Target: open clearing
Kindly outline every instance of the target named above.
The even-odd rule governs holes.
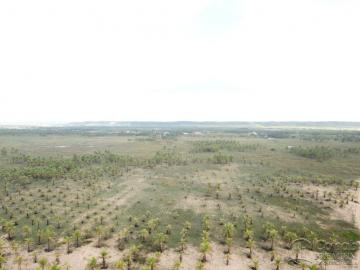
[[[358,249],[360,218],[359,210],[360,143],[358,131],[341,131],[325,129],[261,129],[255,132],[214,129],[208,130],[178,130],[180,129],[111,132],[98,128],[92,131],[59,130],[0,131],[0,217],[1,231],[0,262],[4,269],[30,269],[61,269],[201,269],[299,269],[317,266],[328,269],[358,269],[359,255]]]

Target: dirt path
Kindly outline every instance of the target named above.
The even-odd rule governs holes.
[[[145,186],[146,180],[143,175],[139,174],[135,174],[125,180],[122,184],[124,188],[120,190],[113,196],[106,199],[102,204],[95,208],[96,209],[100,209],[100,208],[105,206],[110,203],[112,208],[122,206],[124,206],[132,200],[137,195],[139,191],[143,190],[146,186],[146,184]],[[85,212],[80,215],[74,220],[74,224],[78,223],[85,218],[88,213],[94,210],[95,209],[89,209],[91,210]],[[83,225],[82,228],[86,228],[88,227]]]

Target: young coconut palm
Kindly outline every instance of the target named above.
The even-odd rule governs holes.
[[[287,248],[290,249],[292,248],[292,245],[293,241],[297,239],[298,238],[296,233],[292,232],[286,232],[284,236],[285,242],[286,240]]]
[[[253,259],[252,262],[253,264],[251,268],[254,270],[259,270],[259,263],[257,259]]]
[[[248,228],[247,227],[244,231],[243,236],[244,234],[244,239],[247,241],[252,238],[253,238],[253,234],[254,234],[252,230]]]
[[[144,242],[149,238],[149,234],[148,230],[146,230],[145,228],[143,229],[139,232],[140,236],[142,242]]]
[[[3,228],[5,232],[6,234],[7,232],[7,238],[8,240],[12,240],[14,232],[15,232],[15,224],[11,221],[7,221],[3,226]]]
[[[172,270],[180,270],[181,265],[181,261],[180,260],[176,260],[172,268]]]
[[[31,252],[31,246],[33,242],[33,239],[29,237],[28,237],[24,239],[24,243],[26,244],[27,251],[28,253]]]
[[[309,270],[319,270],[320,269],[318,265],[317,264],[313,264],[307,267],[309,267]]]
[[[155,238],[154,241],[155,244],[159,246],[160,252],[163,252],[165,243],[167,242],[168,238],[168,236],[166,234],[162,233],[158,233]]]
[[[41,257],[43,258],[40,258],[38,262],[39,266],[41,269],[42,270],[46,269],[44,268],[48,265],[48,261],[45,257]]]
[[[18,268],[18,270],[21,270],[22,265],[24,258],[21,256],[17,256],[15,259],[15,263],[17,264]]]
[[[304,262],[300,262],[300,266],[302,270],[305,270],[307,266],[308,265]]]
[[[329,263],[331,259],[332,258],[330,254],[326,252],[322,253],[321,253],[319,257],[321,261],[321,263],[323,266],[324,270],[326,270],[327,266]]]
[[[108,252],[106,250],[102,250],[100,254],[100,256],[102,260],[102,269],[103,269],[107,268],[106,259],[108,255]]]
[[[73,234],[73,238],[75,241],[75,246],[78,248],[80,244],[80,240],[82,236],[81,231],[77,230],[75,230]]]
[[[278,231],[274,229],[271,229],[269,232],[269,237],[271,241],[271,247],[270,247],[272,251],[274,248],[274,242],[278,235]]]
[[[65,236],[64,239],[65,244],[66,242],[66,250],[67,254],[71,253],[70,246],[72,239],[73,238],[69,236]]]
[[[147,222],[147,226],[149,234],[151,234],[155,229],[157,227],[159,223],[159,219],[155,218],[157,219],[151,219]]]
[[[159,260],[160,254],[161,253],[157,253],[153,255],[150,255],[146,260],[146,264],[149,268],[150,270],[154,270],[155,267]]]
[[[280,269],[281,259],[278,255],[275,259],[276,270],[279,270]]]
[[[226,253],[229,254],[231,253],[231,249],[233,242],[233,238],[229,237],[227,238],[226,239],[226,243],[227,249]]]
[[[234,225],[231,223],[227,223],[225,224],[224,225],[224,237],[225,239],[229,238],[233,238],[234,232]]]
[[[249,248],[249,252],[248,256],[251,260],[252,256],[252,253],[254,245],[254,240],[250,239],[246,242],[247,247]]]
[[[45,238],[47,242],[47,247],[46,251],[51,251],[51,241],[54,240],[54,235],[55,235],[54,231],[51,226],[50,226],[46,228],[45,233]]]
[[[55,263],[51,265],[50,270],[61,270],[61,266],[57,263]]]
[[[24,225],[22,229],[23,238],[29,238],[32,232],[31,227],[27,226],[29,225]]]
[[[2,269],[2,267],[6,262],[6,257],[4,255],[0,254],[0,269]]]
[[[294,247],[293,247],[295,254],[295,261],[298,262],[299,260],[299,256],[301,249],[301,244],[299,243],[295,243]]]
[[[187,243],[187,239],[188,231],[186,229],[182,229],[180,233],[181,235],[180,243],[181,247],[181,251],[184,251],[185,248]]]
[[[93,270],[96,269],[97,265],[97,261],[95,257],[91,257],[93,258],[89,258],[91,259],[89,260],[87,265],[89,269]]]
[[[200,250],[203,255],[202,260],[202,262],[206,262],[207,260],[207,253],[211,251],[212,248],[210,242],[205,238],[204,238],[200,246]]]
[[[120,270],[125,270],[126,264],[127,263],[123,260],[121,259],[117,261],[116,261],[115,265],[115,269]]]
[[[229,256],[231,256],[230,253],[226,253],[225,256],[225,261],[226,265],[229,265],[231,257]]]
[[[204,270],[205,268],[205,267],[204,263],[200,261],[200,263],[199,261],[196,267],[196,270]]]
[[[97,247],[101,247],[103,235],[104,235],[104,230],[102,226],[98,226],[95,230],[95,232],[97,236],[98,239],[97,243]]]
[[[0,237],[0,255],[4,253],[3,252],[5,247],[5,243]]]

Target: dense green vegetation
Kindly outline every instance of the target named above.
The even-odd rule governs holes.
[[[303,157],[314,159],[321,161],[326,160],[332,158],[335,154],[335,150],[331,149],[332,148],[322,146],[318,147],[319,146],[304,148],[300,146],[301,147],[294,147],[290,148],[290,152]]]
[[[207,141],[203,140],[205,141],[198,141],[194,142],[193,151],[193,152],[198,153],[202,153],[224,151],[236,151],[241,152],[248,151],[252,151],[256,150],[259,146],[255,144],[242,144],[236,141],[229,141],[221,140]]]
[[[307,158],[314,159],[321,161],[327,160],[332,158],[336,155],[341,156],[339,157],[349,154],[359,154],[360,152],[360,148],[356,147],[350,147],[342,149],[343,148],[333,148],[324,146],[306,147],[299,146],[297,147],[290,147],[289,149],[290,153]]]

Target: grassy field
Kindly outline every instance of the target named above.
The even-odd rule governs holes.
[[[254,133],[223,130],[179,131],[151,131],[131,133],[54,131],[42,132],[7,131],[0,134],[0,220],[2,236],[0,247],[0,263],[4,269],[77,269],[250,269],[301,269],[307,267],[326,266],[330,269],[344,269],[351,266],[360,240],[356,212],[358,208],[358,181],[360,177],[360,141],[357,133],[332,130],[272,129],[265,128]]]

